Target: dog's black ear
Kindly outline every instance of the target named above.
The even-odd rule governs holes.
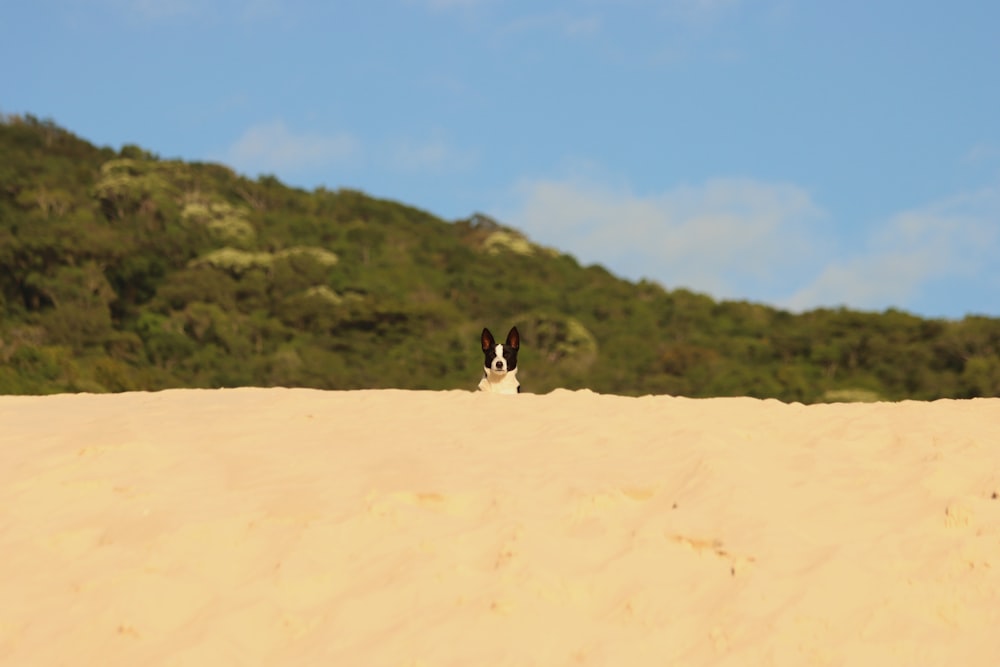
[[[481,335],[481,340],[483,352],[496,346],[496,344],[493,336],[488,328],[484,328]]]
[[[515,325],[507,335],[506,344],[507,345],[515,349],[519,349],[519,333]]]

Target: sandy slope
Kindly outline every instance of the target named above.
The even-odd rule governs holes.
[[[0,664],[25,665],[512,665],[998,665],[1000,651],[1000,399],[808,407],[749,399],[626,398],[564,391],[542,396],[386,391],[238,390],[0,398]]]

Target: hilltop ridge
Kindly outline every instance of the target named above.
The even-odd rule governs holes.
[[[269,176],[249,179],[222,165],[162,159],[137,146],[98,147],[49,121],[11,115],[0,123],[0,290],[5,316],[0,328],[0,393],[151,390],[170,387],[295,386],[335,389],[394,387],[418,389],[474,388],[480,371],[478,329],[517,324],[523,336],[523,382],[527,391],[543,392],[559,386],[622,394],[666,393],[693,396],[745,395],[803,401],[1000,396],[1000,320],[981,316],[955,321],[925,319],[894,310],[879,314],[827,308],[797,315],[760,304],[717,301],[686,290],[620,279],[599,266],[581,266],[572,256],[536,244],[519,231],[479,213],[450,223],[413,207],[350,190],[300,190]]]

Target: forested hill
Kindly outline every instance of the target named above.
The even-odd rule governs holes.
[[[694,396],[745,395],[803,401],[994,396],[1000,394],[1000,320],[974,316],[961,321],[927,320],[892,310],[881,314],[821,309],[800,315],[746,302],[716,302],[701,294],[620,280],[598,266],[582,267],[572,257],[532,243],[521,234],[481,215],[450,223],[414,208],[347,190],[309,192],[285,186],[271,176],[249,180],[220,165],[162,160],[137,147],[98,148],[49,122],[9,116],[0,122],[0,373],[0,393],[36,393],[256,385],[331,388],[475,388],[481,372],[479,331],[487,325],[500,337],[515,322],[522,333],[521,379],[526,391],[544,392],[559,386],[623,394],[667,393]]]

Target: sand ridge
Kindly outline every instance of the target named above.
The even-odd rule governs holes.
[[[386,390],[331,392],[297,389],[236,389],[0,398],[0,664],[660,665],[664,664],[883,665],[947,664],[995,665],[1000,643],[1000,399],[806,406],[745,398],[616,397],[584,391],[519,396]]]

